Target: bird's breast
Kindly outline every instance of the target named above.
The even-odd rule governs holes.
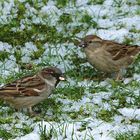
[[[108,53],[107,55],[105,51],[101,49],[97,49],[93,51],[86,49],[85,48],[85,52],[88,62],[96,68],[102,71],[109,73],[113,71],[119,70],[118,69],[116,65],[112,60],[109,55],[109,57],[108,58]]]

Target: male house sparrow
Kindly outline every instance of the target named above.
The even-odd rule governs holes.
[[[83,38],[79,45],[79,47],[84,48],[84,51],[86,55],[88,62],[96,68],[106,73],[117,73],[116,81],[117,79],[118,81],[121,77],[121,70],[128,67],[133,61],[134,60],[134,56],[140,52],[140,47],[136,46],[129,46],[117,43],[112,41],[104,40],[99,37],[95,35],[88,35],[84,38]]]
[[[61,71],[61,70],[55,67],[47,67],[38,72],[36,75],[32,76],[27,76],[13,82],[4,86],[5,87],[0,88],[0,98],[3,99],[8,102],[16,108],[16,109],[27,108],[29,109],[29,113],[31,114],[33,113],[32,109],[32,105],[33,106],[46,99],[52,92],[52,91],[56,86],[59,82],[61,80],[65,80]]]

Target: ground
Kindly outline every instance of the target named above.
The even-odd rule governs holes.
[[[78,40],[88,34],[95,34],[104,39],[116,41],[128,45],[140,45],[140,0],[94,0],[58,0],[54,1],[50,0],[10,0],[6,1],[2,0],[0,3],[0,11],[1,15],[0,20],[0,80],[1,86],[25,75],[34,73],[40,69],[47,66],[57,66],[64,72],[67,78],[67,82],[61,82],[53,92],[53,93],[48,99],[34,107],[34,109],[40,109],[41,113],[37,116],[33,117],[29,116],[26,111],[21,112],[17,112],[6,103],[0,100],[0,139],[30,140],[94,140],[124,140],[128,139],[135,140],[140,140],[140,67],[139,56],[136,58],[135,63],[130,66],[124,76],[123,81],[116,81],[111,78],[102,79],[100,75],[103,74],[94,68],[86,61],[85,56],[81,48],[78,48]],[[30,63],[32,68],[24,66],[26,63]]]

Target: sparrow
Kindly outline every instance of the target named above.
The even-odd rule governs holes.
[[[32,76],[27,76],[15,81],[0,88],[0,99],[2,99],[6,101],[11,104],[14,108],[18,110],[23,108],[27,108],[29,112],[29,114],[33,114],[34,113],[32,109],[33,106],[37,104],[46,99],[50,95],[57,85],[61,80],[65,80],[65,78],[62,73],[60,69],[55,67],[48,67],[41,70],[36,74]]]
[[[116,80],[118,80],[122,78],[122,71],[126,69],[129,65],[133,63],[134,60],[139,53],[140,51],[140,47],[136,45],[135,46],[131,46],[120,44],[116,42],[107,40],[104,40],[99,37],[95,35],[87,35],[87,36],[83,38],[79,44],[79,47],[83,48],[84,51],[86,55],[88,62],[92,65],[97,69],[101,71],[106,73],[113,74],[113,72],[116,76]]]

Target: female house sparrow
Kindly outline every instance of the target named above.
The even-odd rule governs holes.
[[[33,106],[46,99],[52,92],[52,91],[56,86],[59,82],[61,80],[65,80],[65,79],[62,74],[61,70],[55,67],[47,67],[38,72],[36,75],[32,76],[27,76],[13,82],[4,86],[5,87],[0,88],[0,98],[3,99],[8,102],[12,105],[17,109],[26,108],[28,108],[30,114],[33,113],[32,110],[32,106]]]
[[[101,38],[95,35],[87,35],[86,37],[82,39],[81,44],[80,42],[79,47],[84,48],[84,51],[86,55],[87,59],[91,65],[95,66],[97,69],[107,73],[118,73],[117,76],[116,80],[119,80],[121,77],[121,70],[128,67],[133,61],[134,60],[134,56],[138,54],[140,51],[140,47],[136,46],[128,46],[111,41],[101,39]]]

